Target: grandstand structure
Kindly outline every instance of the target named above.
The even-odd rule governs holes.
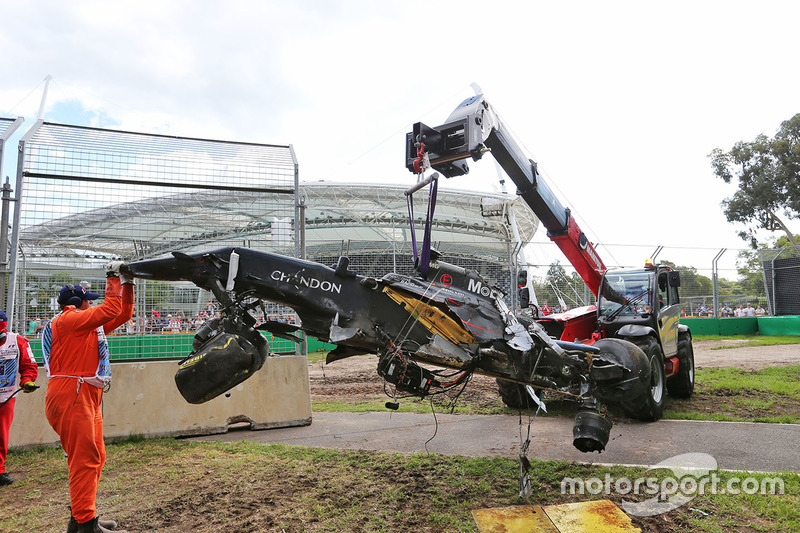
[[[350,258],[350,268],[359,273],[375,277],[391,272],[413,274],[412,230],[405,192],[408,187],[396,185],[316,182],[301,184],[300,188],[305,207],[306,258],[325,264],[334,264],[340,255]],[[457,190],[439,189],[434,218],[431,227],[431,243],[445,261],[478,271],[481,275],[507,292],[510,288],[510,272],[516,264],[516,253],[522,244],[530,240],[538,227],[538,220],[525,202],[514,195]],[[423,190],[417,193],[414,229],[420,242],[424,224],[426,195]]]

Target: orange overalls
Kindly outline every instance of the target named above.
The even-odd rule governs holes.
[[[82,310],[68,304],[50,323],[52,334],[49,367],[51,378],[48,383],[45,410],[48,421],[60,438],[62,446],[68,457],[69,484],[72,515],[78,523],[82,523],[93,519],[96,515],[95,500],[102,468],[106,457],[103,435],[103,421],[101,407],[103,389],[84,382],[76,377],[90,377],[95,375],[100,358],[98,328],[102,326],[104,332],[109,333],[130,319],[133,312],[133,284],[120,285],[119,277],[111,276],[106,281],[105,296],[102,304]]]

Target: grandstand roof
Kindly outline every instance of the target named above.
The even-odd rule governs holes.
[[[36,262],[50,262],[43,258],[106,259],[110,257],[128,259],[154,257],[172,251],[191,251],[226,245],[243,245],[293,253],[291,216],[295,197],[281,193],[208,190],[196,190],[120,203],[74,214],[22,229],[21,240],[27,258],[37,257]],[[368,249],[371,243],[409,242],[410,238],[405,186],[332,182],[301,182],[299,194],[305,215],[306,246],[310,257],[340,248],[343,243]],[[494,255],[502,250],[507,256],[509,244],[516,242],[508,221],[515,220],[521,242],[531,241],[539,222],[524,201],[514,195],[439,189],[432,234],[432,242],[456,243],[460,246]],[[428,196],[424,189],[414,195],[414,214],[418,238],[421,242]]]

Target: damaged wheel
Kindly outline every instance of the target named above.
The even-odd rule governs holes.
[[[203,325],[195,336],[192,353],[180,362],[175,378],[176,387],[187,402],[197,404],[206,402],[218,396],[252,376],[264,363],[268,355],[269,344],[263,336],[253,328],[226,318],[222,319],[217,318],[210,321]]]
[[[514,409],[534,409],[538,406],[528,393],[525,386],[517,383],[501,379],[496,379],[498,387],[498,392],[504,404],[508,407]],[[536,392],[541,399],[541,390]]]
[[[650,364],[650,386],[644,394],[633,400],[625,403],[624,407],[626,414],[632,418],[643,421],[657,421],[662,417],[665,399],[666,385],[663,353],[657,341],[651,337],[632,340],[645,354]]]
[[[680,332],[678,336],[678,373],[672,377],[667,382],[667,390],[670,396],[683,399],[690,398],[693,393],[695,381],[695,377],[694,358],[691,333],[687,332]]]

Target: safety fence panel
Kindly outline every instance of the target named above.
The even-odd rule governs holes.
[[[79,284],[101,293],[105,282],[104,265],[111,260],[132,261],[164,256],[172,252],[192,253],[227,246],[242,246],[294,256],[300,254],[296,232],[298,168],[291,146],[269,145],[165,136],[38,122],[19,143],[25,160],[18,172],[17,188],[21,191],[13,330],[36,338],[48,320],[60,310],[55,296],[65,284]],[[202,322],[220,312],[211,294],[188,282],[136,281],[135,317],[116,331],[111,341],[115,358],[183,356],[190,352],[192,335]]]
[[[755,316],[759,306],[766,316],[770,313],[767,294],[764,281],[764,267],[757,252],[745,248],[737,249],[703,248],[655,245],[595,243],[597,253],[609,269],[626,268],[643,268],[646,260],[652,258],[655,262],[669,265],[681,272],[681,285],[679,291],[684,317],[711,317],[736,316],[737,310],[746,316],[748,303]],[[595,304],[595,297],[585,289],[585,284],[555,245],[549,241],[534,241],[525,247],[526,261],[531,271],[539,305],[546,303],[551,307],[572,307]],[[780,292],[788,298],[792,298],[792,289],[781,287]]]
[[[780,249],[760,250],[760,260],[765,273],[764,278],[765,290],[769,300],[769,308],[772,315],[779,316],[795,316],[800,315],[800,247],[789,247]]]
[[[15,119],[3,117],[0,117],[0,139],[5,139],[5,132],[10,129],[11,125],[15,122]]]

